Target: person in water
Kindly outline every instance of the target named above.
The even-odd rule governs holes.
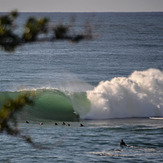
[[[124,143],[123,139],[121,139],[120,146],[127,146],[125,142]]]

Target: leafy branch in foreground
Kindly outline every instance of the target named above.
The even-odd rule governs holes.
[[[15,27],[14,24],[15,19],[17,18],[18,14],[16,11],[14,11],[9,14],[10,15],[5,15],[0,17],[0,47],[5,50],[7,51],[11,51],[14,50],[17,45],[20,44],[21,39],[20,41],[19,35],[18,37],[13,31]]]
[[[88,39],[92,39],[92,33],[90,25],[87,28],[89,27],[89,30],[85,28],[84,32],[75,34],[71,34],[70,29],[73,26],[60,24],[53,26],[49,25],[50,20],[47,18],[40,18],[40,19],[33,17],[29,17],[24,26],[24,29],[22,34],[17,35],[15,31],[17,24],[16,26],[15,22],[18,16],[19,15],[17,11],[12,11],[12,12],[5,15],[0,16],[0,49],[7,51],[14,51],[16,47],[30,42],[43,41],[51,41],[51,42],[55,40],[66,40],[74,42],[78,42],[82,40]],[[41,34],[41,38],[40,40],[40,36]]]
[[[3,105],[0,111],[0,133],[4,133],[4,132],[8,134],[8,135],[15,136],[19,137],[25,140],[26,142],[30,144],[34,147],[38,147],[32,140],[30,137],[31,136],[24,135],[23,136],[21,132],[18,128],[16,114],[20,111],[27,105],[33,105],[34,103],[34,95],[31,93],[25,93],[21,95],[14,99],[8,99]]]

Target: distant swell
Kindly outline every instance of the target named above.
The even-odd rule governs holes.
[[[159,116],[163,116],[163,72],[157,69],[149,69],[145,71],[136,71],[131,74],[128,78],[124,77],[113,78],[111,81],[103,81],[99,83],[99,85],[92,90],[87,92],[87,97],[91,103],[91,109],[89,113],[82,118],[89,119],[100,119],[119,118],[142,117]]]

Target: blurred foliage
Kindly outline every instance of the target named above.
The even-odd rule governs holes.
[[[45,41],[64,40],[68,40],[74,42],[78,42],[85,39],[92,39],[92,35],[91,30],[89,30],[85,29],[85,32],[76,34],[70,34],[70,26],[61,24],[51,27],[49,24],[50,20],[47,17],[39,19],[34,17],[29,17],[24,26],[24,28],[23,33],[18,35],[15,31],[16,27],[15,21],[19,15],[17,11],[12,11],[12,12],[5,15],[0,16],[0,48],[1,50],[10,51],[14,51],[17,46],[20,46],[26,43],[40,41]],[[40,34],[44,34],[44,37],[41,39],[39,39]],[[48,38],[47,36],[48,32],[53,34],[49,36]],[[89,29],[91,29],[90,27],[89,25]]]
[[[10,15],[5,15],[0,17],[0,46],[2,49],[3,50],[8,51],[12,51],[18,46],[20,42],[20,38],[13,32],[14,28],[14,22],[18,15],[17,11],[14,11],[9,14]]]
[[[61,24],[62,25],[58,25],[52,30],[54,30],[54,34],[56,39],[66,39],[67,38],[67,34],[69,29],[68,27]]]
[[[36,41],[37,40],[37,36],[40,34],[44,33],[46,34],[48,30],[48,24],[49,20],[47,18],[39,19],[37,20],[36,18],[32,17],[30,17],[27,21],[26,25],[25,26],[25,32],[23,33],[22,40],[26,42]]]
[[[35,96],[34,94],[28,92],[21,95],[14,99],[10,99],[6,100],[6,101],[3,105],[0,111],[0,133],[6,132],[9,136],[10,135],[19,137],[23,139],[28,143],[35,147],[37,147],[35,143],[34,143],[30,137],[31,136],[24,135],[23,136],[21,132],[18,128],[17,121],[17,116],[16,118],[17,113],[23,109],[26,105],[32,105],[34,104],[34,100],[33,100]]]

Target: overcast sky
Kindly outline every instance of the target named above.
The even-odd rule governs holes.
[[[138,12],[159,11],[163,11],[163,0],[0,0],[0,12],[9,11],[16,9],[19,11],[26,12],[77,12]]]

